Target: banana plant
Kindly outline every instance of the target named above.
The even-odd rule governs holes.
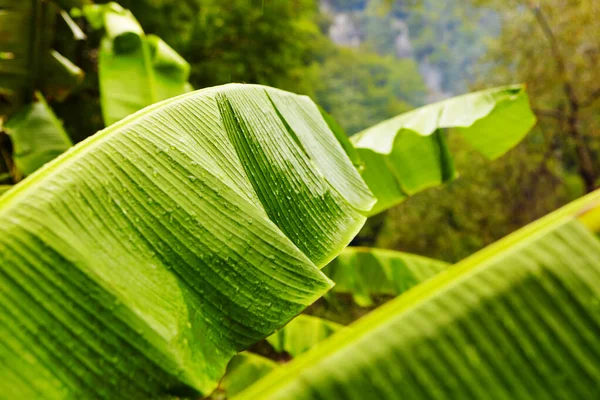
[[[107,126],[151,104],[191,91],[192,87],[188,82],[190,66],[179,54],[158,37],[154,35],[146,35],[138,22],[129,10],[124,9],[115,2],[99,5],[87,5],[75,14],[82,14],[94,29],[105,31],[100,45],[98,62],[100,94],[103,118]]]
[[[525,88],[521,85],[512,85],[463,95],[423,107],[382,122],[351,137],[352,144],[363,163],[362,175],[372,192],[379,199],[368,215],[376,214],[402,201],[406,198],[424,189],[435,186],[453,179],[457,176],[443,131],[450,129],[456,134],[462,135],[465,141],[484,156],[490,159],[495,159],[520,142],[537,122],[528,105],[529,101]]]
[[[46,98],[63,102],[84,80],[84,72],[69,60],[51,47],[55,23],[58,17],[62,18],[73,34],[74,40],[85,40],[86,36],[62,7],[82,7],[73,9],[74,14],[84,14],[94,29],[103,30],[104,34],[99,53],[99,81],[102,111],[107,125],[158,101],[189,92],[192,88],[187,81],[190,67],[185,60],[158,37],[151,35],[146,36],[138,22],[132,15],[117,4],[93,5],[81,0],[53,2],[40,0],[29,0],[18,2],[11,0],[0,0],[0,128],[10,139],[14,153],[9,155],[11,146],[3,146],[4,169],[10,173],[13,183],[18,181],[72,146],[71,142],[61,123],[47,103]]]
[[[321,270],[355,237],[378,199],[369,188],[369,176],[354,156],[359,152],[309,98],[262,86],[233,84],[189,93],[147,107],[101,131],[46,164],[0,198],[0,361],[0,398],[146,398],[208,395],[216,388],[233,356],[282,327],[335,285]],[[490,140],[486,144],[507,151],[523,134],[524,127],[517,120],[498,142]],[[518,101],[527,116],[531,110],[511,88],[508,100]],[[437,275],[446,279],[457,274],[443,272]],[[426,282],[414,289],[434,286]],[[489,91],[480,95],[488,100]]]

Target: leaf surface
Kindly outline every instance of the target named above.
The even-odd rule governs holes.
[[[223,375],[228,361],[238,352],[274,332],[328,290],[332,284],[319,270],[343,249],[366,221],[362,211],[375,202],[362,183],[363,197],[343,195],[363,182],[338,142],[322,137],[331,133],[315,107],[299,96],[266,87],[247,85],[228,85],[191,93],[154,105],[96,134],[37,171],[0,198],[0,361],[0,398],[19,394],[31,398],[69,398],[110,397],[145,398],[171,394],[210,393]],[[295,131],[294,112],[310,115],[315,126],[311,130]],[[341,165],[328,172],[319,157],[327,155]],[[277,98],[289,105],[279,110],[269,98]],[[312,153],[303,150],[325,143],[328,147]]]

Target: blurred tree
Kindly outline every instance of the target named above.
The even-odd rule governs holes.
[[[317,75],[315,63],[323,58],[333,46],[321,31],[317,4],[315,0],[234,0],[225,2],[216,0],[120,0],[120,4],[132,11],[146,32],[160,36],[192,65],[190,81],[194,87],[199,88],[234,82],[259,83],[314,96],[312,81]],[[89,40],[73,48],[70,41],[59,40],[59,48],[68,54],[87,71],[91,71],[80,92],[57,108],[57,112],[65,121],[66,128],[75,134],[74,140],[78,141],[103,128],[98,101],[97,65],[97,50],[100,38],[95,32],[88,32]],[[109,0],[100,0],[95,3],[103,3]]]
[[[467,91],[469,85],[474,79],[478,60],[486,51],[485,38],[497,36],[500,27],[498,18],[487,10],[477,8],[463,1],[457,0],[441,2],[434,0],[423,0],[413,5],[407,6],[394,5],[393,12],[399,15],[405,14],[416,59],[421,63],[426,63],[436,67],[442,74],[442,90],[448,93],[455,94]],[[505,84],[513,82],[509,80]]]
[[[317,57],[322,48],[327,45],[328,41],[319,28],[316,19],[318,8],[315,0],[234,0],[225,2],[218,0],[202,0],[193,37],[188,50],[184,52],[185,57],[193,66],[191,81],[196,87],[203,87],[230,82],[243,82],[264,84],[298,92],[311,94],[311,74],[306,74],[305,70]]]
[[[466,91],[475,75],[476,62],[485,52],[485,37],[498,35],[499,29],[499,19],[496,14],[487,9],[482,9],[459,0],[452,0],[441,2],[434,0],[370,0],[361,2],[324,1],[334,13],[344,13],[346,24],[350,24],[362,41],[363,47],[382,55],[392,55],[399,58],[411,58],[420,64],[421,70],[431,90],[431,101]],[[337,24],[343,24],[340,19]]]
[[[355,133],[371,125],[409,110],[415,106],[423,103],[426,90],[416,64],[412,59],[398,60],[391,56],[380,56],[374,53],[349,49],[338,49],[326,58],[319,70],[318,80],[315,84],[315,91],[317,102],[328,112],[332,114],[348,133]]]
[[[187,60],[192,66],[191,83],[198,88],[233,82],[259,83],[298,92],[311,94],[312,80],[313,75],[304,71],[331,45],[321,29],[318,2],[314,0],[231,0],[226,2],[219,0],[121,0],[121,4],[132,11],[146,32],[156,34],[161,37]]]
[[[584,181],[588,192],[597,186],[600,172],[600,143],[598,139],[600,132],[600,83],[597,78],[597,72],[600,67],[600,5],[597,0],[546,0],[542,2],[526,0],[472,0],[475,4],[494,8],[503,19],[502,32],[498,39],[490,41],[490,49],[484,63],[493,67],[482,77],[483,84],[490,85],[509,80],[527,82],[533,105],[547,134],[546,140],[562,150],[556,153],[569,169],[576,170]]]

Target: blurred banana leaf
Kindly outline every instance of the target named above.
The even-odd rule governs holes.
[[[56,12],[55,6],[51,3],[39,0],[0,0],[0,115],[9,115],[19,109],[20,106],[31,101],[44,60],[50,49],[50,44],[52,37],[52,32],[50,28]]]
[[[13,160],[17,168],[25,175],[29,175],[42,166],[67,150],[72,146],[72,142],[58,119],[41,94],[37,91],[36,96],[37,102],[24,106],[4,124],[4,129],[9,136],[13,146]]]
[[[285,352],[294,357],[295,357],[307,351],[334,333],[343,328],[343,325],[317,317],[301,314],[288,323],[288,324],[277,332],[266,339],[273,347],[277,352]]]
[[[449,264],[444,262],[416,255],[401,252],[375,248],[353,247],[348,247],[341,252],[336,259],[326,266],[322,271],[336,284],[331,291],[351,294],[358,305],[365,307],[373,305],[371,295],[388,295],[397,296],[409,289],[425,281],[448,268]]]
[[[188,92],[192,89],[188,81],[190,66],[180,55],[159,38],[153,35],[145,35],[140,25],[132,14],[115,3],[83,7],[83,14],[95,29],[104,29],[105,34],[101,42],[99,53],[99,80],[102,111],[105,124],[109,125],[151,104]]]
[[[535,124],[536,119],[530,107],[527,94],[523,85],[514,85],[490,89],[461,96],[423,107],[382,122],[351,137],[351,141],[363,163],[362,176],[375,196],[379,200],[369,214],[374,215],[402,201],[406,198],[424,189],[439,185],[458,176],[442,130],[449,128],[462,135],[469,144],[486,157],[493,159],[499,157],[520,142]]]
[[[169,395],[210,394],[224,374],[226,365],[235,354],[277,330],[333,286],[320,269],[343,249],[366,221],[363,214],[375,201],[315,106],[308,98],[255,85],[231,85],[198,91],[148,107],[83,142],[34,173],[0,198],[0,351],[0,394],[6,398],[152,398]]]
[[[280,330],[266,339],[277,352],[285,352],[294,357],[299,355],[312,348],[334,333],[345,327],[334,322],[307,315],[301,314],[291,321]],[[221,383],[220,388],[229,397],[235,395],[250,386],[273,370],[279,367],[278,363],[259,355],[248,352],[242,352],[232,359],[227,368],[227,372]]]
[[[227,368],[227,372],[220,385],[220,389],[229,397],[233,396],[241,392],[280,365],[265,357],[248,352],[242,352],[233,358]]]
[[[308,315],[301,314],[291,321],[280,330],[266,339],[278,352],[285,352],[295,357],[311,349],[336,332],[345,327],[337,323]],[[227,371],[219,386],[220,392],[224,392],[227,398],[234,396],[251,386],[274,370],[280,367],[280,364],[268,358],[246,351],[235,356],[227,367]]]
[[[600,227],[600,191],[597,191],[527,226],[468,258],[453,267],[385,305],[323,342],[316,348],[273,372],[239,395],[235,399],[291,399],[337,398],[426,399],[503,398],[510,399],[597,398],[600,393],[600,345],[597,339],[600,332],[600,241],[590,229]]]

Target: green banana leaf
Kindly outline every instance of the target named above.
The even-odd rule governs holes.
[[[375,248],[349,247],[342,251],[338,257],[325,267],[322,271],[336,284],[331,291],[352,294],[355,301],[360,306],[367,307],[373,304],[371,295],[389,295],[396,296],[436,275],[448,268],[449,264],[439,261],[416,255],[401,252]]]
[[[317,317],[301,314],[277,332],[266,339],[273,347],[277,352],[285,352],[294,357],[299,355],[314,347],[317,344],[334,333],[343,328],[343,325]]]
[[[149,107],[96,134],[44,166],[0,198],[0,398],[152,398],[167,395],[210,394],[224,374],[228,361],[237,353],[273,333],[327,291],[333,284],[320,270],[346,246],[365,222],[364,214],[375,201],[314,104],[308,98],[261,86],[235,84],[193,92]]]
[[[232,359],[227,368],[227,372],[222,381],[219,387],[220,391],[225,393],[228,398],[241,392],[279,366],[279,364],[265,357],[248,352],[242,352]]]
[[[154,35],[145,35],[140,25],[132,14],[114,2],[102,5],[90,5],[83,8],[83,14],[95,29],[104,29],[105,34],[101,42],[99,52],[99,81],[102,112],[105,124],[109,125],[151,104],[191,91],[191,85],[187,82],[191,68],[184,59],[163,41]]]
[[[378,201],[369,214],[376,214],[402,201],[406,198],[424,189],[439,185],[457,176],[442,129],[452,128],[461,135],[478,151],[485,156],[492,159],[499,157],[520,142],[535,124],[536,119],[530,107],[527,94],[523,85],[514,85],[476,92],[454,98],[420,108],[380,123],[351,137],[352,142],[363,162],[362,176]]]
[[[43,96],[37,91],[36,96],[37,102],[24,106],[4,124],[4,129],[8,134],[13,145],[13,160],[18,169],[25,175],[29,175],[42,166],[67,150],[72,146],[71,141],[60,122],[46,102]]]
[[[600,191],[597,191],[497,242],[385,305],[323,342],[316,348],[273,372],[239,395],[235,399],[434,399],[594,399],[600,396],[600,241],[588,228],[600,226]]]

